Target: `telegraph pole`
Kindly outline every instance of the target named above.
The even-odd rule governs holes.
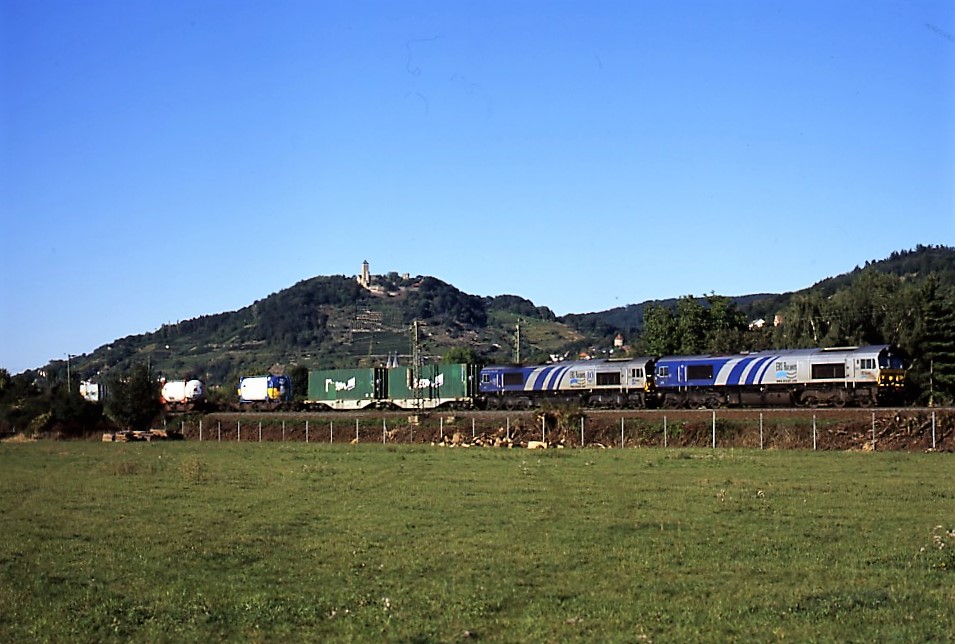
[[[412,328],[412,386],[415,399],[415,406],[420,407],[421,394],[419,386],[420,380],[420,364],[421,360],[419,338],[418,321],[414,320]]]
[[[521,364],[521,330],[520,319],[516,325],[515,348],[515,364]]]

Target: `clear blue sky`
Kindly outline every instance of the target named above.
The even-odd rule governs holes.
[[[649,299],[714,292],[727,295],[795,290],[920,243],[955,245],[955,3],[938,2],[724,1],[719,2],[553,1],[424,2],[0,0],[0,250],[5,274],[0,282],[0,366],[18,372],[182,319],[235,309],[315,275],[356,274],[366,258],[374,271],[434,275],[471,294],[519,294],[560,314],[603,310]]]

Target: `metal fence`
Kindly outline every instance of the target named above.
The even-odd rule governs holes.
[[[298,442],[322,444],[363,443],[519,447],[591,447],[614,448],[639,447],[687,447],[776,449],[947,450],[955,449],[955,413],[938,414],[935,410],[905,411],[820,410],[813,412],[787,410],[749,411],[733,410],[608,413],[602,414],[548,412],[504,414],[388,414],[377,416],[318,415],[309,418],[247,417],[192,417],[166,421],[166,429],[180,431],[187,439],[208,442]]]

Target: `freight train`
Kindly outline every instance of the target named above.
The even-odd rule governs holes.
[[[859,347],[763,351],[743,354],[648,357],[567,361],[542,366],[451,364],[427,364],[416,369],[406,366],[309,370],[305,402],[294,403],[291,379],[285,375],[269,375],[241,378],[236,409],[274,410],[291,409],[350,411],[369,409],[427,410],[443,408],[528,409],[548,405],[570,405],[592,408],[696,408],[774,406],[871,406],[901,403],[906,381],[906,363],[899,351],[888,344]],[[162,399],[171,411],[194,409],[205,400],[205,388],[201,380],[165,382]]]
[[[452,407],[491,409],[526,409],[549,405],[572,405],[595,408],[686,408],[740,406],[869,406],[899,402],[905,385],[906,367],[899,352],[887,345],[822,349],[768,351],[731,355],[676,356],[574,361],[538,366],[479,366],[466,364],[425,365],[415,375],[410,367],[310,371],[306,406],[314,409],[353,410],[372,408],[425,409]]]

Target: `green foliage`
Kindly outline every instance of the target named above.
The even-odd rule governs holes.
[[[706,297],[705,304],[691,295],[679,298],[674,312],[662,306],[648,306],[645,311],[644,326],[640,350],[649,355],[723,353],[740,351],[747,325],[744,317],[729,298],[713,295]]]
[[[308,368],[301,365],[297,365],[291,368],[290,375],[292,382],[292,390],[296,400],[304,400],[307,398],[308,386]]]
[[[0,433],[17,431],[33,435],[53,434],[66,438],[83,436],[98,429],[102,416],[102,406],[82,400],[75,384],[70,388],[65,381],[52,383],[46,382],[40,387],[35,374],[29,372],[11,377],[5,370],[0,370]]]
[[[113,377],[109,385],[110,395],[107,404],[107,411],[116,423],[127,429],[136,430],[146,430],[161,411],[160,395],[160,386],[146,364],[135,365],[128,373]]]
[[[679,346],[675,331],[676,326],[673,312],[668,308],[661,306],[650,306],[645,309],[644,316],[644,325],[642,337],[642,353],[654,356],[672,355],[677,352]]]
[[[485,298],[486,306],[488,310],[501,311],[514,314],[524,318],[533,318],[548,321],[555,321],[556,317],[552,310],[543,306],[535,306],[533,302],[525,298],[513,295],[501,295],[499,296]]]
[[[424,277],[417,288],[408,293],[404,313],[404,321],[409,324],[415,320],[430,322],[441,322],[470,327],[483,327],[487,321],[487,312],[482,298],[464,293],[452,286],[432,277]]]
[[[450,349],[443,355],[442,362],[446,364],[479,364],[481,361],[477,354],[472,348],[468,347],[458,346]]]
[[[952,404],[955,400],[955,287],[950,283],[944,287],[936,280],[930,280],[922,290],[922,330],[916,350],[923,368],[927,365],[929,380],[929,403],[934,404]]]

